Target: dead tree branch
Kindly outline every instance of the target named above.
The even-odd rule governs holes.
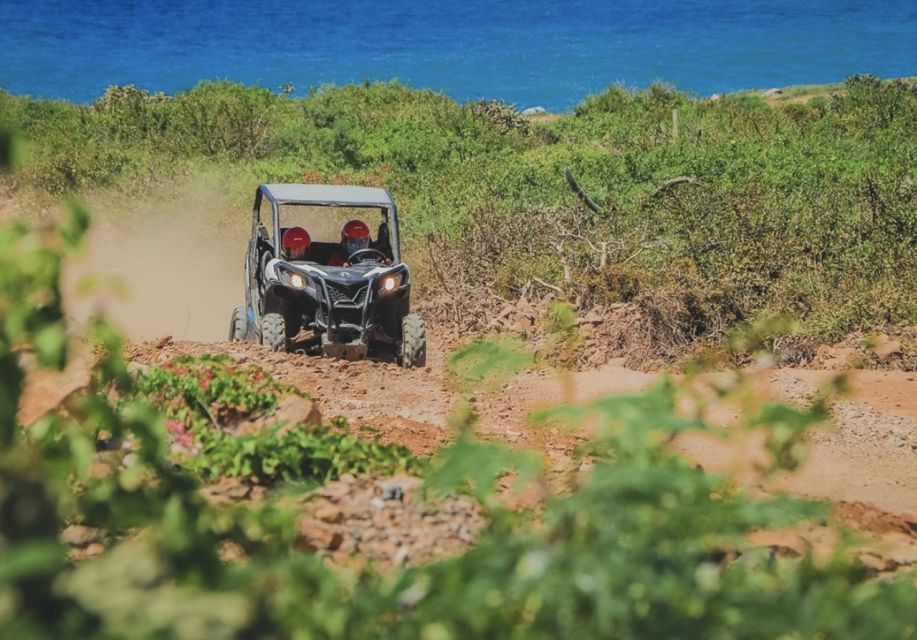
[[[589,196],[576,180],[572,173],[569,169],[564,169],[564,175],[565,179],[573,191],[588,208],[597,213],[601,213],[602,209],[596,202],[589,197]]]
[[[532,280],[541,285],[556,292],[561,295],[565,294],[562,289],[543,280],[535,276],[532,276]]]
[[[680,184],[690,184],[698,186],[706,186],[706,183],[689,176],[678,176],[664,182],[655,188],[650,194],[647,199],[648,200],[652,199],[662,192]]]

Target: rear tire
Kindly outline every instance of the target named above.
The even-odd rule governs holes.
[[[402,321],[401,364],[403,368],[425,367],[426,363],[426,337],[425,324],[419,315],[411,313],[405,316]]]
[[[246,341],[248,333],[248,324],[246,310],[244,307],[236,307],[233,311],[229,331],[229,340],[234,342],[239,341]]]
[[[262,344],[268,346],[274,351],[279,352],[283,352],[287,350],[287,343],[285,319],[283,315],[276,313],[268,313],[263,316],[261,322],[261,330]]]

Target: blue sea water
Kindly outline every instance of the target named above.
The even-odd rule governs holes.
[[[229,79],[274,89],[289,81],[302,96],[310,85],[396,78],[410,86],[440,89],[459,100],[494,97],[523,107],[538,105],[560,111],[615,82],[639,88],[659,79],[700,95],[752,88],[838,81],[851,74],[867,72],[884,77],[917,75],[917,0],[663,0],[571,1],[403,0],[267,0],[261,3],[214,0],[160,2],[153,0],[0,0],[0,87],[13,93],[88,102],[102,93],[108,84],[130,84],[171,93],[189,88],[202,79]]]

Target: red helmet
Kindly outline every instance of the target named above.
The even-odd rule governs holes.
[[[364,249],[369,246],[370,238],[370,229],[363,221],[357,220],[351,220],[342,227],[341,234],[341,242],[348,255],[360,249]]]
[[[353,239],[370,238],[370,229],[362,220],[351,220],[342,227],[341,234],[342,241],[349,239]]]
[[[283,252],[289,259],[296,260],[302,259],[311,245],[311,238],[308,232],[301,227],[290,227],[283,233],[281,243]]]

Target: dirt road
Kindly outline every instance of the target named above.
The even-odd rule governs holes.
[[[908,371],[851,371],[852,395],[835,402],[832,409],[833,424],[816,428],[809,436],[810,456],[799,472],[779,478],[775,486],[796,494],[846,504],[861,504],[912,522],[917,536],[917,374]],[[134,357],[147,362],[168,359],[177,355],[219,352],[264,366],[284,382],[298,386],[317,399],[325,416],[343,415],[353,424],[369,424],[386,441],[398,442],[421,454],[429,454],[452,437],[446,420],[460,396],[453,389],[443,367],[444,348],[433,335],[428,366],[424,370],[403,370],[395,365],[366,362],[341,362],[288,354],[276,354],[251,344],[176,342],[157,350],[149,342],[134,345]],[[550,371],[526,371],[500,389],[475,399],[481,417],[478,429],[482,437],[541,449],[552,464],[561,468],[573,462],[572,451],[581,437],[557,428],[534,428],[526,416],[534,407],[646,389],[658,374],[642,373],[611,363],[600,368],[562,376]],[[729,441],[710,437],[681,437],[675,445],[688,457],[711,471],[731,472],[751,484],[759,481],[751,470],[754,442],[741,438]],[[769,394],[793,402],[805,402],[834,372],[785,369],[762,374]],[[724,429],[730,420],[723,418]]]
[[[782,491],[831,503],[837,520],[859,531],[870,561],[881,571],[917,568],[917,374],[908,371],[850,371],[851,394],[832,405],[832,423],[810,431],[808,459],[799,471],[769,479],[756,470],[754,462],[760,459],[760,439],[734,426],[735,411],[712,411],[709,422],[715,427],[734,432],[728,440],[707,434],[681,435],[673,444],[682,454],[708,471],[728,474],[755,495]],[[128,348],[128,358],[147,364],[162,363],[181,355],[223,354],[264,367],[280,381],[304,390],[317,402],[324,417],[344,416],[363,433],[376,433],[383,441],[401,444],[421,455],[430,455],[454,437],[447,420],[462,395],[455,391],[443,364],[448,348],[433,334],[427,368],[404,370],[392,363],[346,362],[289,354],[278,354],[256,344],[219,342],[133,342]],[[588,435],[558,426],[533,426],[527,417],[534,408],[569,401],[583,401],[610,394],[637,392],[652,385],[659,374],[636,372],[613,362],[594,370],[561,374],[548,370],[526,371],[492,392],[478,393],[473,402],[480,417],[476,430],[481,437],[541,451],[551,470],[549,484],[562,491],[570,474],[577,474],[582,462],[574,452]],[[86,385],[86,362],[69,372],[30,377],[19,415],[27,423],[53,406],[70,391]],[[754,384],[760,393],[795,403],[805,403],[835,372],[792,369],[760,371]],[[798,551],[803,548],[830,549],[838,542],[837,530],[828,523],[814,523],[786,532],[761,532],[761,545]],[[404,534],[417,547],[417,525],[407,512],[404,516]],[[411,558],[436,557],[438,547],[431,542],[423,553],[415,547]],[[396,564],[397,548],[382,554]],[[346,558],[346,544],[338,552]]]

